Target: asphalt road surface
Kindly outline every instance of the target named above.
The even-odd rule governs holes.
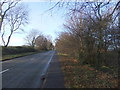
[[[2,73],[2,88],[40,88],[41,82],[42,82],[41,79],[42,74],[45,72],[54,55],[55,51],[46,51],[48,52],[44,52],[36,54],[31,55],[18,58],[12,59],[13,60],[4,61],[2,64],[2,72],[0,72],[1,75]]]

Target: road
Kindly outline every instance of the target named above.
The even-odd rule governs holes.
[[[52,59],[53,55],[54,55],[55,51],[46,51],[48,52],[44,52],[36,54],[31,55],[18,58],[6,61],[5,60],[2,64],[2,72],[0,72],[1,75],[2,73],[2,88],[40,88],[41,82],[41,77],[43,73],[44,72],[45,72],[49,64]]]

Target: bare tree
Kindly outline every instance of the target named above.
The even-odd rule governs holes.
[[[88,63],[97,67],[102,66],[100,65],[105,65],[105,61],[107,57],[102,54],[105,54],[103,53],[108,51],[110,46],[113,46],[113,48],[117,48],[118,46],[120,49],[118,37],[120,35],[118,29],[119,17],[118,19],[119,12],[117,12],[120,4],[120,2],[117,2],[113,3],[109,1],[110,2],[87,2],[77,3],[76,1],[76,5],[74,2],[73,5],[75,7],[68,7],[70,10],[70,16],[66,24],[64,24],[66,31],[61,33],[56,42],[56,46],[57,50],[62,52],[63,53],[71,54],[74,50],[74,53],[71,55],[76,54],[79,59],[84,60],[85,63]],[[72,3],[68,4],[71,5],[71,4]],[[64,5],[66,5],[65,3]],[[83,59],[82,58],[83,56]]]
[[[52,36],[48,35],[46,36],[47,40],[47,49],[50,50],[54,48],[52,41]]]
[[[51,36],[46,36],[41,33],[42,34],[38,34],[40,35],[35,39],[35,48],[39,50],[50,50],[54,48],[54,47],[52,43]]]
[[[7,19],[5,17],[9,11],[10,10],[14,8],[15,6],[16,8],[16,5],[22,0],[15,0],[17,1],[9,0],[1,0],[0,3],[0,33],[1,31],[1,30],[4,19]]]
[[[27,35],[25,38],[26,43],[30,46],[35,47],[35,41],[38,35],[39,35],[39,31],[35,29],[32,29]]]
[[[35,43],[35,48],[41,50],[47,50],[47,38],[42,34],[41,34],[36,38]]]
[[[18,30],[23,30],[22,27],[23,26],[28,23],[28,11],[24,8],[25,7],[21,5],[19,6],[18,6],[14,8],[13,8],[10,10],[8,12],[5,17],[6,19],[2,22],[5,23],[3,22],[7,23],[4,27],[3,25],[4,31],[2,35],[2,40],[4,43],[5,47],[7,47],[10,41],[11,37],[15,31],[16,32]],[[8,36],[7,42],[6,40],[6,44],[4,38],[5,31],[7,32],[9,31],[8,30],[9,30],[10,30],[10,34],[6,36]],[[7,31],[6,31],[6,29],[8,29]]]

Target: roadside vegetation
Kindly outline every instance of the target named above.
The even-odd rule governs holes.
[[[2,60],[5,60],[14,58],[18,57],[32,54],[37,53],[37,49],[36,51],[34,48],[26,46],[10,46],[6,47],[2,47]]]
[[[28,8],[23,2],[23,0],[15,0],[17,1],[11,0],[4,0],[0,1],[0,7],[1,5],[0,12],[0,42],[1,40],[0,44],[1,44],[0,46],[4,46],[3,49],[3,56],[4,54],[4,49],[9,51],[10,47],[13,51],[13,53],[15,49],[16,49],[16,47],[14,48],[13,46],[13,50],[10,46],[9,48],[9,42],[10,44],[11,40],[12,36],[17,33],[21,33],[21,31],[25,31],[26,32],[24,28],[25,26],[29,24],[29,12]],[[30,47],[40,50],[46,50],[51,49],[51,46],[53,49],[53,45],[51,40],[51,36],[47,36],[43,35],[40,31],[35,29],[31,29],[31,31],[27,33],[26,37],[25,38],[24,37],[26,44],[27,45]],[[24,47],[18,50],[20,50],[20,51],[15,51],[16,52],[15,55],[18,52],[20,52]],[[8,47],[8,48],[5,49],[5,47]],[[29,50],[31,50],[30,48]],[[25,49],[26,51],[26,48]]]
[[[29,17],[29,11],[27,5],[26,7],[24,3],[22,3],[22,0],[18,0],[14,1],[10,0],[4,0],[0,1],[0,7],[1,5],[0,12],[0,37],[1,35],[0,41],[2,42],[0,42],[2,49],[2,59],[0,60],[4,60],[11,59],[17,57],[28,55],[38,52],[43,51],[49,50],[53,49],[53,46],[50,36],[46,36],[42,34],[39,30],[33,29],[29,32],[28,33],[25,38],[26,45],[22,46],[9,46],[9,44],[11,41],[12,36],[17,33],[21,33],[21,31],[25,31],[24,28],[24,26],[28,25],[29,21],[28,19]]]
[[[93,67],[89,66],[91,65],[85,64],[87,65],[80,64],[80,61],[71,57],[67,55],[61,54],[58,53],[59,59],[61,63],[61,68],[64,74],[64,79],[65,87],[68,88],[118,88],[118,78],[115,73],[117,73],[113,70],[111,74],[111,71],[105,71],[110,68],[106,67],[105,65],[102,69],[103,70],[97,70]]]
[[[1,6],[0,11],[0,34],[1,38],[0,38],[2,42],[2,45],[6,47],[8,47],[12,37],[17,31],[17,33],[25,30],[24,29],[23,27],[28,24],[28,15],[29,17],[28,9],[21,1],[23,0],[15,0],[17,1],[11,0],[0,0],[0,8]]]
[[[4,55],[2,57],[2,61],[8,60],[20,57],[29,55],[37,53],[38,52],[28,52],[24,53],[16,54]]]
[[[10,46],[6,47],[2,46],[2,61],[15,58],[18,57],[29,55],[44,51],[52,50],[53,49],[53,45],[52,47],[47,47],[43,46],[45,47],[39,46],[35,47],[29,46]],[[39,45],[39,44],[40,43],[36,44]],[[47,43],[46,46],[48,46]]]
[[[1,58],[2,62],[4,60],[12,59],[18,57],[24,56],[36,53],[43,51],[46,51],[54,49],[54,47],[52,43],[51,37],[50,36],[46,36],[40,33],[35,30],[33,30],[29,33],[28,34],[25,39],[27,45],[19,46],[9,46],[5,47],[7,46],[2,46],[2,60]]]
[[[119,66],[118,61],[119,63],[120,46],[119,42],[120,40],[119,35],[120,37],[120,22],[119,11],[120,1],[116,2],[113,2],[110,0],[107,2],[80,2],[72,3],[68,2],[64,3],[60,2],[57,5],[67,6],[70,11],[68,17],[65,24],[64,25],[64,31],[63,31],[58,34],[58,38],[56,40],[56,49],[58,52],[62,67],[63,72],[64,70],[65,76],[65,86],[68,87],[73,88],[71,87],[78,88],[114,88],[118,87],[118,81],[119,79],[118,74]]]

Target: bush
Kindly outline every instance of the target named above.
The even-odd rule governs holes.
[[[104,72],[112,72],[112,71],[109,67],[105,66],[103,66],[98,69]]]
[[[21,46],[10,46],[8,47],[2,47],[2,55],[15,54],[29,52],[35,52],[36,51],[33,47],[23,46],[25,47]]]

